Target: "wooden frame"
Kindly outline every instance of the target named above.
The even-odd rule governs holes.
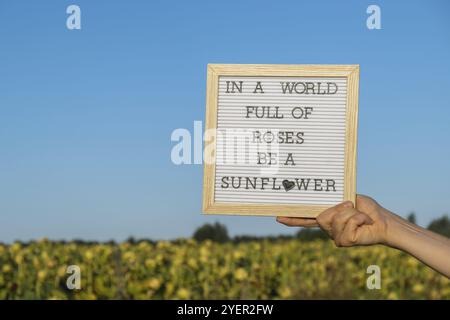
[[[355,201],[356,193],[356,157],[357,135],[358,103],[359,75],[359,65],[269,65],[249,64],[245,65],[233,64],[207,64],[206,119],[205,130],[217,129],[218,89],[219,76],[252,76],[321,77],[345,77],[347,81],[346,117],[344,187],[344,200]],[[214,192],[215,180],[215,163],[204,162],[203,197],[203,212],[207,214],[261,215],[268,216],[315,217],[328,207],[321,205],[276,204],[234,203],[221,203],[215,202]],[[214,136],[210,143],[217,144]]]

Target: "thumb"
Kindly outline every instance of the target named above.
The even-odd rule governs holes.
[[[363,213],[358,213],[351,217],[347,223],[344,229],[344,234],[345,234],[349,237],[351,237],[351,242],[356,242],[358,234],[357,231],[358,228],[364,225],[372,225],[374,222],[369,216]]]
[[[364,224],[372,225],[374,222],[367,214],[361,212],[353,216],[349,222],[353,222],[356,226],[360,226]]]

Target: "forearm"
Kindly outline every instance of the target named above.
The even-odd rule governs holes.
[[[388,225],[387,236],[387,245],[407,252],[432,268],[450,278],[450,239],[437,234],[413,224],[393,214],[392,218]]]

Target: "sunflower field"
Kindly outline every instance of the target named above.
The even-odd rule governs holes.
[[[331,241],[316,240],[309,242],[302,242],[296,239],[271,241],[266,240],[237,243],[230,242],[222,244],[207,241],[199,243],[189,239],[170,242],[162,241],[154,243],[146,241],[135,243],[105,244],[62,243],[43,240],[24,244],[17,242],[10,245],[0,245],[0,299],[321,299],[450,299],[450,280],[440,275],[408,255],[396,250],[380,246],[352,248],[335,248]],[[371,265],[379,266],[381,274],[381,289],[368,289],[366,282],[372,274],[366,270]],[[79,266],[81,288],[69,290],[67,283],[71,274],[67,268],[72,265]]]

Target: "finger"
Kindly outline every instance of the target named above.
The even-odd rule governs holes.
[[[343,210],[347,208],[353,208],[353,203],[349,201],[345,201],[345,202],[339,204],[326,210],[323,212],[316,218],[318,223],[320,227],[324,230],[331,236],[332,236],[332,230],[331,223],[334,216],[335,215]]]
[[[277,222],[281,223],[288,226],[308,227],[313,227],[318,226],[317,220],[313,218],[305,218],[285,217],[277,217]]]
[[[363,213],[359,212],[351,217],[346,224],[341,236],[340,241],[340,246],[350,246],[354,245],[359,244],[358,240],[358,228],[364,225],[369,225],[373,224],[373,220],[367,215]]]
[[[332,238],[336,240],[339,239],[340,235],[341,235],[348,220],[353,216],[359,213],[356,209],[350,208],[349,208],[338,213],[333,216],[331,224]]]

